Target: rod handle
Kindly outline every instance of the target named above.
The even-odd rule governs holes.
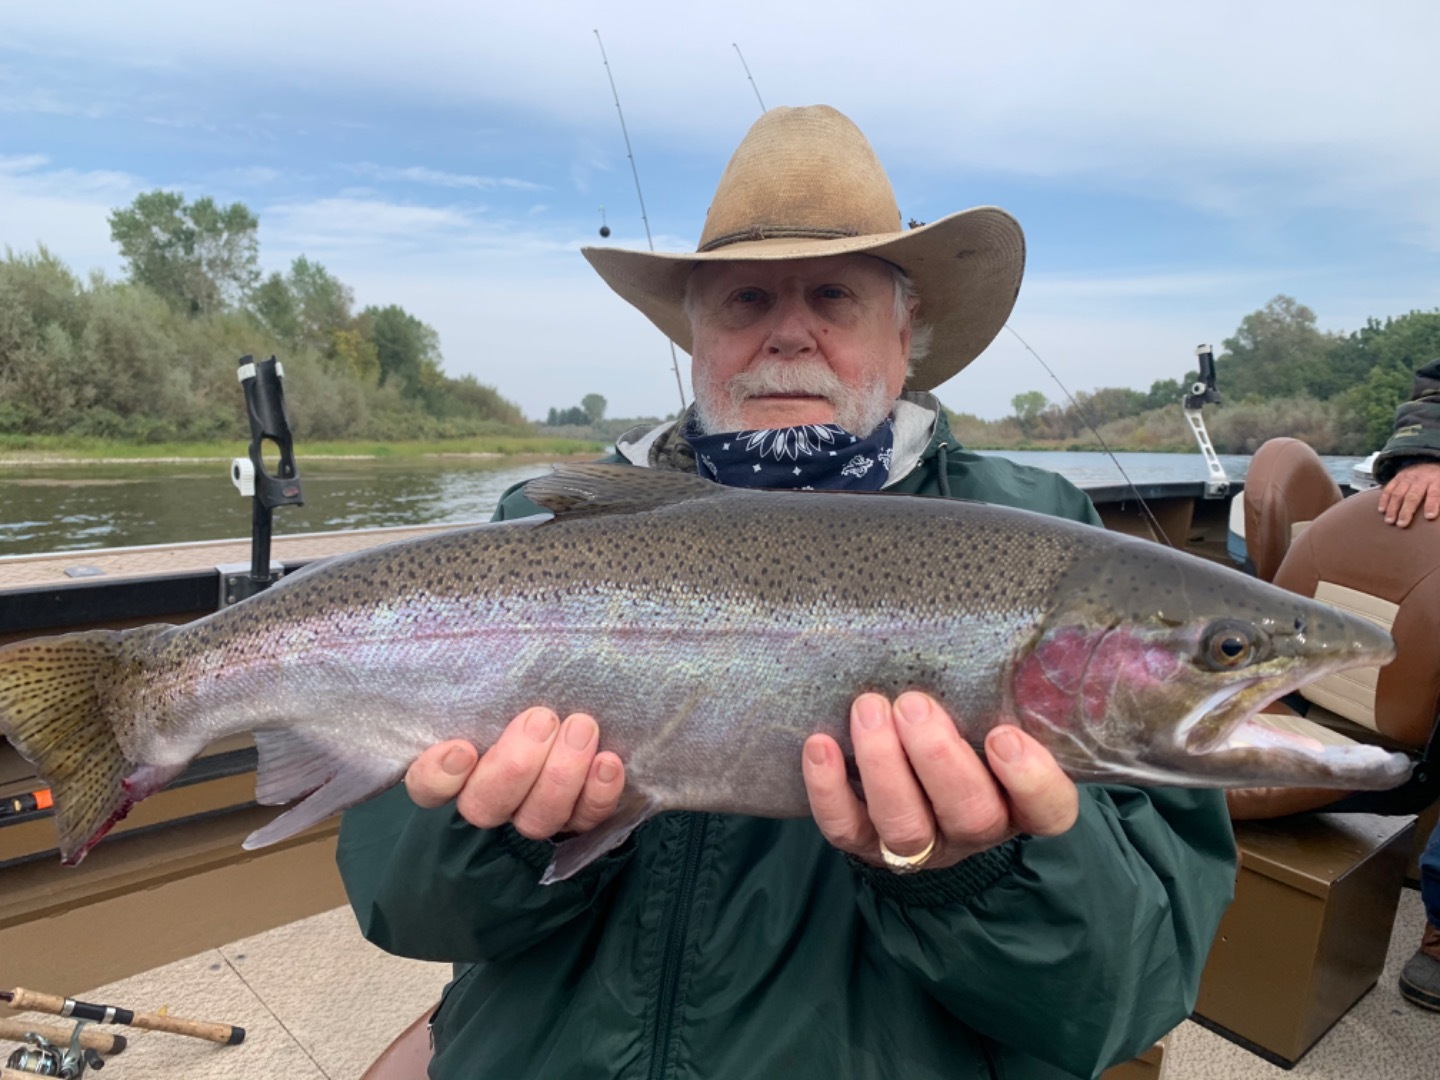
[[[193,1020],[167,1015],[134,1012],[130,1010],[84,1002],[16,987],[8,995],[8,1004],[19,1011],[27,1009],[108,1024],[119,1024],[189,1036],[228,1045],[239,1045],[246,1035],[243,1028],[221,1023]]]
[[[8,1019],[0,1019],[0,1040],[23,1042],[27,1033],[34,1033],[61,1047],[68,1047],[74,1030],[59,1025],[37,1024]],[[103,1055],[119,1054],[129,1044],[125,1036],[105,1033],[88,1026],[80,1032],[80,1044],[82,1048],[95,1050]]]

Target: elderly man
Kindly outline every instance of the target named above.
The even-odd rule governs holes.
[[[374,942],[401,954],[455,962],[456,972],[435,1019],[433,1076],[700,1077],[1088,1077],[1144,1048],[1189,1013],[1210,941],[1233,884],[1233,843],[1220,794],[1073,785],[1043,748],[1015,727],[998,726],[977,755],[936,700],[912,691],[893,701],[863,693],[851,707],[852,762],[828,736],[811,737],[800,759],[814,819],[779,821],[694,813],[663,814],[571,880],[539,886],[555,835],[592,830],[612,815],[624,786],[624,762],[602,747],[606,717],[558,716],[537,702],[482,756],[466,742],[440,744],[419,758],[401,788],[346,814],[339,860],[361,927]],[[959,451],[929,390],[972,360],[1004,325],[1020,282],[1024,241],[1009,214],[982,207],[903,233],[892,189],[863,135],[835,110],[821,107],[770,111],[748,133],[720,181],[697,253],[674,256],[587,249],[586,255],[608,283],[692,354],[696,405],[676,422],[620,440],[614,461],[699,473],[735,485],[865,489],[982,499],[1098,523],[1088,498],[1055,475]],[[926,536],[887,556],[898,566],[926,556]],[[501,519],[536,512],[514,491],[501,502]]]

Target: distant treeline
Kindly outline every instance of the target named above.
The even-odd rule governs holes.
[[[445,376],[435,330],[397,305],[355,310],[353,291],[316,262],[300,256],[286,273],[262,278],[258,270],[257,219],[240,203],[222,209],[206,198],[187,205],[179,194],[156,191],[111,215],[112,234],[127,262],[126,281],[115,282],[97,273],[82,281],[43,246],[35,253],[6,252],[0,264],[0,438],[58,434],[154,442],[248,438],[248,427],[234,366],[241,355],[280,356],[284,366],[287,402],[297,439],[431,439],[530,430],[518,406],[473,378]]]
[[[1325,454],[1363,455],[1381,447],[1390,435],[1396,406],[1410,395],[1414,369],[1440,355],[1440,309],[1379,320],[1372,318],[1363,329],[1346,335],[1318,331],[1314,311],[1283,294],[1245,317],[1216,360],[1217,384],[1224,402],[1205,408],[1206,426],[1218,453],[1251,453],[1269,438],[1291,435]],[[1076,402],[1053,403],[1037,390],[1015,396],[1012,416],[989,422],[965,413],[950,414],[957,438],[969,447],[1005,449],[1025,446],[1091,449],[1099,445],[1089,426],[1093,424],[1113,450],[1193,450],[1194,441],[1179,404],[1196,374],[1191,372],[1183,383],[1174,379],[1156,381],[1147,392],[1114,387],[1075,394]]]

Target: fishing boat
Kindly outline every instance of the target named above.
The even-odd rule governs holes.
[[[0,984],[103,997],[246,1025],[251,1033],[242,1047],[219,1047],[152,1033],[133,1041],[111,1075],[158,1078],[279,1074],[323,1077],[360,1076],[406,1028],[411,1034],[391,1051],[392,1076],[411,1075],[425,1054],[423,1019],[448,977],[448,966],[388,958],[359,938],[334,867],[338,818],[271,847],[246,853],[239,842],[275,813],[254,803],[255,749],[248,736],[215,743],[167,789],[141,803],[78,868],[61,867],[42,787],[12,747],[0,747],[0,886]],[[1197,1014],[1144,1057],[1106,1073],[1113,1080],[1264,1077],[1304,1056],[1310,1077],[1350,1076],[1360,1061],[1380,1078],[1433,1076],[1437,1019],[1399,1000],[1395,975],[1418,943],[1424,918],[1414,889],[1400,889],[1405,865],[1414,855],[1412,812],[1330,815],[1242,824],[1242,882],[1229,933],[1275,938],[1312,977],[1293,980],[1293,997],[1318,994],[1325,1009],[1308,1001],[1276,1002],[1250,946],[1216,947]],[[300,494],[276,373],[259,364],[250,375],[252,441],[249,459],[237,459],[232,479],[255,500],[254,531],[245,539],[0,557],[0,643],[74,630],[193,620],[240,600],[282,576],[334,556],[455,526],[356,529],[273,537],[270,514]],[[1205,435],[1201,409],[1219,396],[1202,352],[1201,375],[1184,402],[1207,472],[1191,481],[1088,486],[1106,528],[1160,542],[1215,562],[1254,564],[1255,525],[1246,528],[1245,481],[1227,479]],[[1296,925],[1340,919],[1305,938]]]

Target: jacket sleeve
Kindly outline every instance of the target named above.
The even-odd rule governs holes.
[[[594,914],[596,901],[630,857],[629,845],[596,861],[569,880],[544,887],[538,878],[551,858],[552,844],[525,839],[508,826],[483,831],[470,825],[449,805],[433,810],[418,809],[400,786],[346,812],[342,820],[336,859],[349,900],[365,938],[389,952],[418,959],[461,962],[499,959],[526,949],[572,919]]]
[[[1401,468],[1419,461],[1440,461],[1440,359],[1435,359],[1417,370],[1411,399],[1398,407],[1392,435],[1373,465],[1375,479],[1382,484],[1388,482]]]
[[[904,877],[860,866],[860,912],[886,953],[924,982],[947,1010],[998,1044],[1047,1060],[1070,1073],[1086,1077],[1138,1054],[1191,1013],[1210,945],[1234,888],[1236,851],[1221,792],[1083,785],[1078,823],[1061,837],[1017,839],[944,870]]]

